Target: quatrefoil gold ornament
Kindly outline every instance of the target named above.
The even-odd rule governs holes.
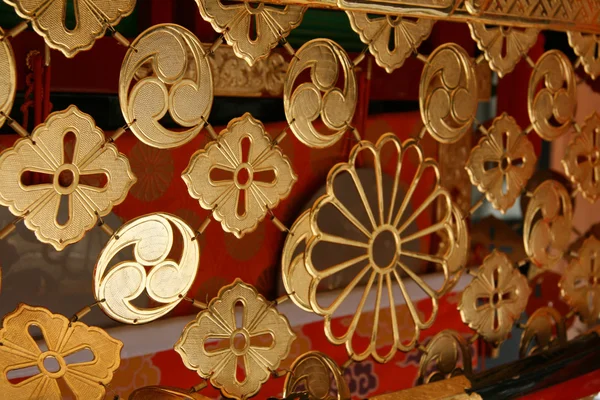
[[[5,33],[0,27],[0,126],[1,128],[6,119],[4,115],[9,115],[13,104],[16,92],[16,65],[13,51],[9,40],[4,37]]]
[[[493,207],[504,213],[513,205],[528,181],[533,174],[537,158],[532,144],[526,136],[522,134],[521,129],[513,118],[504,113],[502,116],[496,118],[488,132],[471,151],[466,167],[472,183],[484,194]]]
[[[236,55],[245,60],[251,67],[257,60],[267,57],[272,49],[278,45],[279,41],[288,36],[291,31],[299,25],[306,9],[305,7],[288,5],[283,8],[276,7],[262,3],[245,2],[224,4],[219,0],[196,0],[202,18],[211,24],[214,30],[221,33]]]
[[[584,67],[585,72],[595,80],[600,74],[600,57],[597,51],[597,48],[600,44],[600,39],[598,35],[594,34],[587,34],[579,32],[567,32],[569,44],[579,58]]]
[[[237,280],[232,284],[222,287],[217,298],[212,299],[206,310],[200,312],[195,320],[187,324],[174,349],[180,354],[186,367],[197,372],[202,377],[210,380],[211,384],[221,390],[225,397],[240,399],[246,399],[256,394],[268,379],[270,375],[288,355],[292,344],[296,337],[292,330],[286,317],[279,313],[275,307],[256,291],[254,287]],[[207,349],[208,344],[215,341],[226,344],[221,348]],[[237,370],[240,363],[244,372],[242,378]],[[236,308],[241,308],[241,316],[236,316]],[[259,340],[262,336],[266,341]]]
[[[120,354],[123,344],[119,341],[112,338],[102,329],[88,326],[80,322],[72,322],[64,316],[52,313],[44,308],[21,304],[16,310],[5,317],[0,335],[0,372],[3,376],[0,380],[0,392],[4,398],[23,399],[39,399],[58,400],[63,398],[58,381],[61,380],[70,390],[76,399],[101,400],[105,395],[105,387],[111,380],[120,363]],[[12,384],[7,377],[8,372],[35,367],[39,373]],[[86,349],[93,354],[93,360],[76,361],[77,353],[81,354]],[[32,327],[37,327],[42,334],[40,338],[32,336]],[[44,346],[35,340],[46,342]]]
[[[437,334],[429,341],[421,358],[419,365],[419,373],[418,384],[425,384],[450,378],[459,375],[464,375],[469,378],[472,376],[472,364],[470,346],[463,336],[457,332],[452,330],[443,330]]]
[[[95,41],[103,36],[108,28],[116,26],[122,18],[132,13],[137,0],[86,0],[73,2],[76,24],[73,29],[67,29],[65,22],[67,0],[4,0],[8,4],[13,6],[20,17],[30,20],[35,31],[44,38],[48,46],[61,52],[67,57],[71,58],[81,51],[88,50],[94,45]]]
[[[475,274],[473,279],[464,290],[458,308],[462,318],[463,322],[476,331],[485,340],[497,346],[506,339],[512,329],[514,322],[520,317],[526,306],[531,292],[527,279],[513,265],[507,255],[496,250],[487,256]]]
[[[34,232],[41,242],[52,244],[58,251],[82,239],[86,232],[94,227],[100,217],[109,214],[113,206],[121,203],[136,180],[124,155],[120,154],[115,146],[107,142],[102,130],[95,126],[94,120],[73,105],[64,111],[52,113],[44,123],[35,128],[31,136],[18,140],[14,146],[0,154],[0,204],[7,206],[14,215],[24,217],[25,225]],[[67,200],[68,211],[66,219],[60,219],[61,200]],[[40,184],[31,179],[32,173],[39,177]],[[69,139],[74,139],[74,145]]]
[[[213,211],[214,218],[221,222],[223,229],[239,238],[245,234],[254,230],[270,209],[275,208],[289,193],[297,178],[292,169],[291,163],[278,146],[273,145],[261,122],[246,113],[242,117],[231,120],[226,129],[221,132],[217,140],[208,144],[205,149],[197,151],[191,158],[190,163],[182,175],[191,196],[199,201],[201,207]]]
[[[122,112],[133,133],[145,144],[162,149],[177,147],[189,142],[202,130],[210,113],[213,100],[213,85],[210,65],[201,43],[190,31],[178,25],[170,24],[155,25],[139,35],[129,49],[122,63],[119,84],[119,99]],[[173,120],[184,129],[171,130],[164,127],[160,121],[168,112]]]
[[[529,318],[525,326],[520,339],[519,354],[520,358],[535,354],[553,347],[566,345],[567,341],[565,322],[560,313],[555,309],[551,307],[543,307],[536,310]]]
[[[294,393],[303,392],[307,392],[309,400],[346,400],[351,398],[350,391],[340,367],[327,355],[317,351],[309,351],[294,360],[289,373],[286,377],[283,394],[284,398]]]
[[[480,50],[484,52],[485,57],[488,61],[491,69],[497,72],[500,78],[513,71],[516,65],[524,55],[526,55],[530,49],[536,42],[538,37],[539,31],[533,28],[522,28],[511,26],[489,26],[481,22],[469,21],[468,24],[471,31],[471,36],[476,42]]]
[[[434,24],[434,19],[418,19],[404,18],[400,16],[382,15],[371,16],[365,12],[351,11],[346,11],[352,28],[359,36],[362,42],[369,46],[369,50],[375,59],[376,63],[390,73],[402,66],[407,58],[417,50],[420,45],[430,34]],[[389,44],[392,39],[394,44],[392,49]]]

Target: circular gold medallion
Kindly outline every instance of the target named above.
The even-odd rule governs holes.
[[[567,343],[565,323],[560,313],[555,309],[551,307],[544,307],[536,310],[529,318],[525,326],[520,339],[519,356],[522,358],[548,349],[555,346],[562,346]]]
[[[308,396],[310,400],[345,400],[350,399],[350,392],[345,379],[338,365],[329,356],[317,351],[310,351],[298,357],[292,364],[290,373],[286,377],[283,395],[285,397],[298,392],[308,392]],[[331,394],[333,388],[335,395]]]
[[[5,38],[0,41],[0,111],[6,115],[10,114],[13,104],[16,92],[16,65],[13,50],[9,40]],[[0,126],[1,128],[7,118],[0,114]],[[4,36],[5,32],[0,27],[0,37]]]
[[[444,330],[437,334],[429,341],[421,358],[419,365],[419,373],[418,384],[425,384],[450,378],[459,375],[464,375],[469,379],[472,375],[472,364],[470,347],[468,342],[458,332],[451,330]]]

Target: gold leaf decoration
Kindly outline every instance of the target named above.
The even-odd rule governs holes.
[[[520,339],[519,354],[520,358],[535,354],[553,347],[566,345],[567,341],[565,323],[560,313],[555,309],[551,307],[543,307],[537,309],[529,318],[525,326]]]
[[[346,400],[351,398],[350,391],[347,383],[339,366],[327,355],[317,351],[310,351],[299,356],[292,364],[290,373],[286,377],[284,388],[283,396],[286,397],[298,392],[307,392],[309,400]],[[336,395],[331,395],[332,388],[335,389]]]
[[[13,104],[17,88],[16,85],[17,74],[16,69],[16,64],[12,47],[9,40],[5,39],[5,31],[0,27],[0,112],[0,126],[1,128],[6,119],[1,113],[9,116]]]
[[[429,341],[421,358],[419,365],[419,376],[418,380],[419,384],[426,384],[450,378],[459,375],[464,375],[469,378],[472,376],[472,364],[470,346],[468,342],[458,332],[451,330],[443,330],[437,334]]]
[[[600,40],[597,34],[589,34],[571,31],[567,33],[569,43],[583,65],[585,72],[595,80],[600,74],[600,58],[597,52],[597,48],[600,42]]]

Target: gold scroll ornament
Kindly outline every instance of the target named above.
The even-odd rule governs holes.
[[[283,394],[284,398],[294,393],[304,391],[308,392],[309,399],[313,400],[346,400],[351,398],[350,391],[340,367],[327,355],[317,351],[310,351],[301,355],[293,362],[290,372],[286,377]],[[332,389],[335,394],[331,395]]]
[[[299,49],[290,63],[284,85],[284,108],[287,120],[294,135],[305,145],[315,148],[325,148],[334,144],[350,129],[350,125],[354,115],[358,97],[358,89],[353,66],[346,52],[336,43],[327,39],[316,39],[308,42]],[[311,81],[296,85],[296,81],[305,69],[310,69]],[[315,128],[314,122],[320,118],[325,126],[323,130],[319,131]],[[343,88],[336,87],[340,74],[340,67],[343,74]]]
[[[526,306],[531,292],[527,279],[513,265],[507,255],[496,250],[486,257],[472,280],[463,292],[458,308],[460,312],[463,322],[473,329],[485,340],[496,346],[503,342],[508,336],[516,320],[520,317]]]
[[[292,301],[299,307],[305,311],[311,312],[313,311],[310,304],[310,286],[312,277],[306,268],[304,250],[307,240],[313,236],[310,228],[309,209],[300,215],[290,229],[290,233],[286,238],[281,258],[282,278],[285,289]]]
[[[186,367],[197,372],[202,378],[209,379],[211,384],[222,391],[224,396],[237,399],[246,399],[256,394],[268,379],[270,375],[288,355],[292,344],[296,337],[292,330],[286,317],[278,312],[276,308],[261,295],[252,286],[237,280],[232,284],[222,287],[217,298],[212,299],[206,310],[200,312],[194,321],[187,324],[174,349],[180,354]],[[206,345],[212,341],[227,341],[227,346],[221,349],[207,350]],[[269,344],[255,342],[261,336],[266,336]],[[242,378],[237,371],[240,361],[244,372]],[[236,308],[241,308],[241,316],[236,314]]]
[[[567,342],[565,322],[560,313],[555,309],[551,307],[543,307],[536,310],[529,318],[525,326],[520,340],[519,353],[520,358],[535,354],[553,347],[564,346]]]
[[[419,102],[422,119],[429,133],[438,141],[444,143],[454,143],[472,129],[478,104],[478,93],[475,69],[470,58],[464,49],[456,44],[450,43],[438,47],[429,57],[422,72],[419,96]]]
[[[107,142],[102,130],[95,126],[94,119],[71,105],[67,110],[52,113],[44,123],[35,128],[31,136],[18,140],[14,146],[0,154],[0,204],[7,206],[14,215],[24,217],[25,225],[34,232],[40,241],[51,244],[58,250],[63,250],[66,246],[82,239],[87,231],[94,227],[100,217],[109,214],[113,206],[121,203],[136,180],[124,155],[120,154],[115,146]],[[44,177],[51,183],[23,184],[23,175],[33,172]],[[59,222],[57,215],[63,195],[68,199],[68,218],[66,222]],[[72,153],[64,140],[71,133],[75,139]]]
[[[223,4],[220,0],[196,0],[202,18],[211,24],[214,30],[222,34],[229,45],[231,45],[236,55],[244,60],[251,66],[258,60],[268,56],[271,50],[278,45],[279,41],[288,36],[291,31],[301,23],[306,7],[291,5],[281,8],[261,3],[244,2]]]
[[[0,370],[2,374],[0,381],[0,392],[4,398],[21,399],[36,399],[59,400],[63,397],[58,381],[62,380],[77,399],[99,400],[104,398],[106,386],[111,380],[120,363],[120,354],[123,344],[110,336],[102,329],[88,326],[80,322],[71,322],[64,316],[52,313],[44,308],[20,304],[16,310],[4,317],[3,328],[0,332]],[[8,372],[37,366],[38,373],[14,384],[7,379]],[[70,363],[67,358],[86,349],[92,352],[94,359]],[[41,338],[31,336],[31,327],[38,327],[42,334]],[[35,340],[43,340],[46,346],[40,346]]]
[[[213,99],[213,85],[210,65],[202,45],[192,33],[179,25],[165,24],[151,27],[138,36],[129,49],[122,63],[119,84],[119,99],[123,115],[133,133],[145,144],[162,149],[177,147],[189,142],[202,130],[210,113]],[[170,130],[164,127],[160,122],[167,112],[182,129]]]
[[[542,55],[535,65],[530,78],[528,92],[528,112],[533,127],[537,134],[544,139],[551,141],[565,134],[572,128],[577,104],[575,75],[569,59],[561,52],[557,50],[550,50]]]
[[[563,259],[563,256],[568,249],[572,227],[573,214],[571,196],[560,182],[552,180],[546,180],[536,188],[530,200],[525,214],[523,235],[524,247],[530,261],[539,267],[552,268]]]
[[[433,19],[413,19],[390,15],[370,15],[364,12],[352,11],[346,11],[352,28],[359,36],[362,42],[367,45],[377,64],[389,73],[402,66],[407,58],[416,51],[420,45],[430,34],[434,23]],[[390,41],[393,41],[393,48],[390,48]]]
[[[9,40],[5,36],[5,31],[0,28],[0,112],[0,128],[4,124],[6,117],[10,114],[13,104],[16,92],[16,78],[17,80],[16,64],[12,47]]]
[[[597,47],[600,42],[599,36],[596,34],[588,34],[577,32],[567,32],[569,43],[583,65],[585,72],[595,80],[600,74],[600,57],[597,51]]]
[[[165,315],[179,303],[189,290],[195,278],[200,259],[200,248],[197,240],[192,240],[194,232],[184,221],[173,215],[162,213],[144,215],[130,221],[115,232],[100,254],[94,273],[94,286],[95,296],[100,308],[110,317],[122,323],[135,324],[147,323]],[[130,246],[135,260],[122,261],[111,267],[111,260],[123,250]],[[153,303],[153,308],[140,308],[131,302],[145,292]],[[174,230],[181,239],[181,255],[178,260],[171,255],[175,239]]]
[[[191,196],[199,201],[201,207],[213,211],[214,218],[221,222],[223,229],[239,238],[254,230],[270,209],[275,208],[289,193],[297,178],[292,169],[291,163],[278,146],[274,145],[266,132],[262,123],[247,113],[241,117],[233,119],[219,135],[218,139],[192,155],[189,165],[182,175]]]
[[[429,341],[421,358],[419,365],[419,373],[418,384],[426,384],[450,378],[459,375],[463,375],[468,378],[472,378],[472,363],[470,345],[458,332],[451,330],[443,330],[437,334]]]
[[[66,27],[66,14],[67,0],[4,0],[8,4],[13,6],[20,17],[30,20],[35,31],[44,38],[48,46],[61,52],[67,57],[72,58],[80,51],[89,50],[94,44],[96,40],[104,36],[107,28],[111,29],[119,23],[122,18],[132,13],[137,0],[85,0],[73,3],[76,25],[72,30]]]
[[[504,113],[499,117],[495,118],[493,124],[486,135],[481,138],[478,145],[473,148],[466,167],[472,182],[486,197],[493,207],[504,213],[513,205],[535,170],[537,158],[532,144],[526,136],[522,134],[521,129],[513,118]]]

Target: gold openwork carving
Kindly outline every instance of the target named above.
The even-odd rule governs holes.
[[[564,346],[567,342],[565,323],[560,313],[555,309],[551,307],[544,307],[536,310],[529,318],[524,328],[520,341],[519,354],[520,358],[540,352],[556,346]]]
[[[181,219],[173,215],[162,213],[157,213],[139,217],[130,221],[115,232],[100,254],[94,273],[94,291],[100,307],[108,316],[123,323],[138,324],[149,322],[163,316],[175,307],[184,297],[194,281],[200,260],[200,248],[197,240],[191,240],[195,235],[192,229]],[[127,247],[132,247],[134,260],[122,261],[109,268],[114,257]],[[153,302],[153,308],[141,308],[131,303],[145,292]],[[172,251],[175,238],[174,230],[181,239],[182,246],[180,259],[169,257]],[[148,274],[145,268],[150,268]]]
[[[444,143],[452,143],[458,141],[466,133],[472,129],[478,104],[478,93],[475,69],[466,51],[461,47],[455,44],[446,44],[439,47],[430,55],[422,73],[420,86],[419,101],[422,119],[429,133],[438,141]]]
[[[293,393],[300,392],[308,392],[309,399],[338,400],[346,400],[351,398],[350,391],[346,381],[338,365],[329,356],[317,351],[310,351],[296,358],[291,367],[291,371],[286,377],[284,388],[283,396],[286,397]],[[335,395],[331,395],[332,389],[335,389]]]
[[[469,25],[473,39],[477,42],[479,49],[483,51],[491,69],[497,72],[500,77],[512,72],[517,64],[536,42],[539,34],[538,29],[528,28],[524,29],[512,26],[490,26],[480,22],[470,21]]]
[[[539,267],[550,268],[562,260],[563,256],[568,249],[572,227],[573,214],[571,197],[568,191],[558,181],[548,180],[538,186],[528,204],[524,221],[523,237],[525,250],[531,262]]]
[[[451,330],[444,330],[437,334],[429,341],[421,358],[419,365],[419,376],[418,380],[419,384],[425,384],[450,378],[459,375],[472,376],[472,364],[470,346],[468,342],[458,332]]]
[[[430,34],[435,21],[430,19],[419,19],[403,18],[399,16],[386,15],[370,16],[366,12],[346,11],[353,30],[358,33],[362,42],[369,46],[369,50],[375,59],[376,63],[390,73],[394,70],[401,67],[409,56],[418,49],[420,45]],[[393,48],[389,45],[393,38]]]
[[[72,58],[80,51],[88,50],[93,46],[95,41],[103,36],[108,28],[116,26],[122,18],[132,13],[137,0],[88,0],[73,3],[77,25],[72,29],[68,29],[65,25],[65,10],[67,6],[67,0],[5,0],[7,4],[13,6],[20,17],[30,20],[35,31],[44,38],[49,47],[60,51],[67,57]]]
[[[71,322],[64,316],[52,313],[44,308],[21,304],[16,310],[4,317],[3,328],[0,332],[0,370],[2,374],[0,381],[0,393],[7,398],[22,399],[63,399],[58,382],[59,378],[65,383],[77,399],[87,399],[102,400],[105,394],[105,387],[111,380],[120,363],[121,342],[112,338],[102,329],[88,326],[80,322]],[[15,384],[11,383],[7,377],[8,372],[37,366],[38,373]],[[91,351],[94,357],[92,361],[68,363],[66,358],[85,349]],[[42,338],[32,337],[31,326],[38,327],[42,334]],[[35,342],[40,339],[46,343],[43,349]]]
[[[4,37],[5,31],[0,28],[0,112],[0,126],[1,128],[6,119],[2,113],[9,115],[12,108],[16,92],[16,80],[17,78],[16,65],[13,51],[9,40]]]
[[[213,86],[210,65],[202,45],[193,34],[181,26],[170,24],[165,24],[152,27],[139,35],[127,52],[121,67],[119,86],[119,99],[122,112],[133,133],[144,143],[157,148],[171,148],[183,145],[193,139],[203,128],[210,112],[213,99]],[[185,129],[167,130],[159,121],[168,113],[177,124]]]
[[[600,40],[597,34],[588,34],[577,32],[567,32],[569,43],[572,48],[584,67],[585,72],[595,80],[600,74],[600,57],[597,52],[597,47],[600,43]]]
[[[582,127],[581,132],[572,138],[565,151],[562,163],[566,174],[573,183],[577,185],[577,188],[584,198],[593,204],[600,196],[600,116],[595,113],[586,119],[585,125]]]
[[[267,4],[246,2],[229,4],[225,5],[219,0],[196,0],[202,18],[211,24],[215,31],[222,33],[228,44],[232,46],[236,55],[244,60],[251,66],[259,59],[266,57],[274,47],[278,45],[279,41],[287,37],[292,30],[299,25],[306,9],[301,6],[289,5],[284,8],[278,8]]]
[[[23,216],[26,226],[34,232],[40,241],[52,244],[58,251],[82,239],[86,232],[94,227],[99,217],[107,215],[114,205],[121,203],[136,180],[130,168],[127,158],[121,154],[113,144],[107,143],[103,132],[89,115],[83,113],[73,105],[65,110],[51,114],[44,124],[38,126],[29,137],[18,140],[14,147],[0,154],[0,204],[7,206],[14,215]],[[48,183],[24,184],[24,174],[35,173],[41,175]],[[58,213],[63,195],[68,202],[68,217],[66,221],[60,220]],[[71,152],[65,141],[70,132],[75,141]]]
[[[279,147],[274,145],[266,132],[262,123],[247,113],[242,117],[231,120],[226,129],[221,132],[217,140],[208,144],[205,149],[197,151],[192,157],[188,166],[182,175],[191,196],[199,200],[201,207],[213,211],[214,218],[221,222],[223,229],[239,238],[245,234],[254,230],[270,209],[275,208],[290,192],[297,178],[292,169],[289,159],[284,155]]]
[[[544,139],[550,141],[559,137],[571,129],[574,120],[577,102],[576,95],[576,83],[574,71],[568,58],[561,52],[557,50],[551,50],[543,54],[536,64],[530,78],[528,93],[528,110],[532,125],[537,134]],[[537,89],[542,86],[541,90]]]
[[[237,280],[232,284],[221,288],[219,296],[211,301],[207,309],[199,313],[196,319],[186,326],[181,337],[175,346],[175,350],[180,354],[186,367],[197,372],[202,378],[209,379],[212,385],[220,389],[227,398],[244,399],[251,397],[258,392],[263,383],[267,381],[270,375],[288,355],[295,336],[286,317],[279,313],[275,307],[257,292],[255,288]],[[210,340],[227,341],[227,346],[221,349],[207,350],[206,345]],[[242,360],[245,375],[242,380],[236,372],[239,360]],[[268,336],[268,342],[258,344],[254,341],[261,336]],[[236,307],[241,307],[241,319],[236,317]]]
[[[308,42],[299,49],[290,63],[284,86],[284,106],[286,117],[292,131],[301,142],[313,148],[324,148],[335,144],[349,128],[354,115],[358,97],[358,88],[352,64],[343,48],[333,41],[326,39],[316,39]],[[310,69],[311,81],[294,87],[296,80],[305,69]],[[312,123],[319,118],[323,120],[327,132],[318,132]],[[336,87],[340,73],[340,66],[344,77],[344,84],[343,88]]]
[[[487,341],[495,345],[499,344],[505,340],[512,329],[514,323],[525,309],[531,290],[525,277],[513,265],[507,255],[494,249],[490,255],[486,257],[471,282],[464,290],[458,307],[463,321]]]
[[[569,265],[563,275],[559,283],[561,290],[561,294],[567,303],[576,311],[583,322],[589,325],[594,325],[600,316],[600,241],[592,235],[585,240],[577,252],[578,256],[572,259]]]
[[[493,207],[504,213],[513,205],[535,170],[537,158],[532,144],[526,136],[522,134],[521,129],[513,118],[504,113],[503,115],[495,119],[492,126],[487,133],[472,150],[466,168],[473,184],[484,194]]]
[[[325,317],[325,332],[329,341],[337,345],[345,344],[348,354],[355,360],[362,360],[370,356],[380,362],[387,362],[394,356],[397,350],[408,351],[416,346],[420,330],[432,326],[437,314],[439,297],[453,286],[455,280],[449,278],[450,269],[459,269],[451,264],[453,260],[460,260],[467,251],[466,245],[462,248],[456,247],[452,214],[453,205],[447,191],[439,185],[439,173],[437,164],[431,159],[425,160],[421,149],[414,139],[402,143],[394,134],[384,134],[375,145],[363,140],[352,151],[348,163],[336,165],[329,173],[327,181],[327,193],[315,202],[309,217],[313,236],[308,242],[305,254],[307,267],[313,278],[310,284],[310,304],[314,312]],[[414,334],[409,338],[400,336],[398,324],[393,324],[394,344],[387,354],[380,355],[376,345],[378,318],[383,312],[390,312],[390,321],[396,321],[395,301],[391,294],[394,286],[400,287],[409,310],[414,326]],[[376,291],[375,314],[370,346],[358,354],[353,347],[352,339],[365,302],[372,288]],[[331,324],[336,309],[364,278],[366,283],[360,304],[347,331],[341,335],[333,332]],[[321,304],[317,295],[319,282],[346,270],[357,271],[354,279],[326,306]],[[437,291],[431,287],[417,274],[404,264],[407,259],[431,262],[444,270],[445,282]],[[441,255],[433,255],[410,250],[410,242],[441,232],[446,232],[450,251]],[[417,312],[416,307],[406,290],[406,283],[411,280],[424,291],[433,304],[433,313],[427,321]],[[417,156],[417,170],[404,199],[397,196],[400,183],[400,170],[408,154]],[[337,179],[344,179],[344,175],[352,180],[361,205],[360,210],[347,204],[336,195],[335,187]],[[360,154],[372,156],[377,185],[364,187],[357,172],[356,161]],[[406,209],[422,177],[428,171],[435,177],[435,184],[421,204],[414,205],[416,211],[409,213]],[[423,210],[435,207],[439,201],[446,205],[431,225],[414,233],[408,233],[407,229]],[[393,189],[385,194],[382,185],[382,165],[381,155],[384,150],[393,153],[396,160]],[[346,255],[344,260],[334,265],[323,265],[318,258],[319,247],[333,245],[338,245],[334,250]],[[322,210],[333,207],[337,211],[338,220],[325,226],[319,225],[319,215]],[[336,225],[352,226],[356,234],[352,237],[342,237],[334,231]],[[392,244],[386,255],[375,254],[374,249],[382,240]],[[380,301],[384,292],[392,305],[385,310]],[[359,214],[365,214],[367,218],[361,218]]]

